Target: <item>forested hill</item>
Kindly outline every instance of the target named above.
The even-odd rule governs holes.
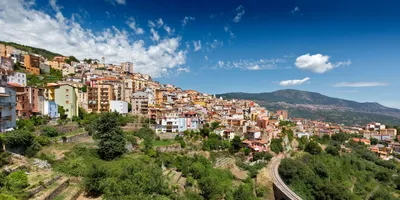
[[[55,53],[44,49],[28,46],[15,43],[11,42],[0,41],[0,44],[4,44],[8,46],[11,46],[18,49],[29,52],[30,53],[42,55],[44,57],[50,60],[54,58],[56,56],[61,56],[61,54]]]
[[[228,99],[240,99],[253,100],[257,102],[261,105],[273,110],[276,109],[287,109],[292,112],[292,117],[304,117],[324,120],[328,119],[337,122],[341,121],[351,123],[367,123],[371,121],[375,121],[384,120],[388,123],[393,124],[400,123],[400,110],[392,108],[386,107],[378,103],[374,103],[368,102],[364,103],[336,98],[326,96],[319,93],[289,89],[285,90],[280,90],[272,92],[258,93],[241,93],[243,92],[220,94],[216,96]],[[335,119],[340,117],[343,119]]]

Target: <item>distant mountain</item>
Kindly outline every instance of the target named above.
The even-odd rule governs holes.
[[[364,124],[373,121],[380,121],[384,123],[396,125],[400,124],[400,109],[389,108],[377,103],[368,102],[364,103],[325,96],[319,93],[289,89],[271,92],[259,93],[241,93],[243,92],[221,94],[216,96],[228,99],[240,99],[253,100],[271,110],[284,109],[289,109],[291,117],[302,117],[306,118],[324,120],[338,123],[351,124]]]
[[[0,41],[0,44],[4,44],[8,46],[11,46],[18,49],[29,52],[30,53],[42,55],[44,57],[50,60],[51,60],[56,56],[61,56],[61,54],[55,53],[44,49],[28,46],[15,43],[11,42]]]

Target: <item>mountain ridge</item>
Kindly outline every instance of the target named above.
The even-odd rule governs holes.
[[[262,106],[264,106],[268,109],[287,109],[296,113],[294,117],[312,117],[314,114],[319,116],[319,118],[331,118],[325,115],[331,115],[336,113],[338,118],[345,116],[346,119],[342,120],[338,119],[337,121],[346,121],[347,117],[351,121],[352,119],[357,118],[357,114],[363,115],[361,120],[354,120],[354,123],[369,123],[366,121],[378,121],[384,118],[387,122],[400,124],[400,109],[387,107],[376,102],[360,102],[331,97],[315,92],[304,91],[291,89],[287,89],[283,90],[279,90],[271,92],[253,93],[235,92],[219,94],[215,96],[231,99],[237,99],[254,100]]]

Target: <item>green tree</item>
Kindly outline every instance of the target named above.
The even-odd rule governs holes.
[[[372,138],[370,139],[371,145],[375,145],[378,144],[379,140],[375,138]]]
[[[314,155],[319,154],[322,152],[322,149],[317,142],[312,141],[308,143],[305,147],[305,151],[309,153]]]
[[[60,119],[64,120],[67,119],[66,111],[65,110],[62,106],[58,105],[58,111],[60,118]]]
[[[242,141],[239,136],[235,136],[232,140],[231,143],[230,152],[235,153],[237,153],[242,147]]]
[[[215,122],[212,122],[210,127],[212,131],[213,130],[214,130],[218,128],[220,124],[220,122],[219,122],[213,121]]]
[[[95,138],[99,139],[99,149],[98,151],[101,158],[107,160],[111,160],[117,157],[122,155],[126,150],[125,145],[125,135],[120,127],[118,123],[118,113],[114,112],[112,113],[104,113],[99,117],[95,123]]]
[[[84,179],[84,183],[86,190],[90,193],[99,193],[103,192],[104,188],[102,185],[102,181],[106,178],[107,178],[107,171],[105,167],[101,165],[96,164],[92,164],[92,165],[89,169],[88,173],[85,175]]]
[[[337,148],[333,146],[328,146],[327,148],[326,146],[326,150],[325,148],[326,153],[330,154],[334,156],[338,156],[339,154],[339,152]]]
[[[283,151],[282,140],[283,139],[273,139],[271,140],[270,149],[277,154]]]
[[[255,200],[257,199],[254,194],[253,191],[252,187],[248,184],[241,184],[238,189],[233,193],[234,200]]]

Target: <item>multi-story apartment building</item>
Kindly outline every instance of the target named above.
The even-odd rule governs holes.
[[[7,46],[3,44],[0,44],[0,57],[11,57],[12,53],[13,55],[14,49],[12,46]]]
[[[44,100],[43,105],[43,115],[46,115],[53,119],[53,118],[57,118],[59,117],[58,110],[58,105],[54,102],[56,101],[52,101]]]
[[[30,94],[29,96],[28,92],[29,88],[15,85],[13,87],[16,92],[16,114],[18,118],[22,119],[26,119],[30,118],[31,114],[31,107],[29,99]]]
[[[12,89],[7,87],[0,87],[0,126],[1,132],[3,132],[8,129],[17,127],[16,126],[16,94],[15,90]]]
[[[69,65],[65,66],[62,70],[62,75],[65,76],[72,75],[70,74],[75,74],[75,68],[74,66],[70,66]]]
[[[136,92],[131,95],[132,114],[137,115],[148,115],[149,111],[149,100],[148,93],[142,92]]]
[[[9,71],[14,71],[14,63],[12,59],[10,58],[4,57],[0,57],[0,66],[1,68],[6,70]]]
[[[29,54],[24,56],[24,64],[26,68],[27,71],[33,74],[38,75],[40,74],[40,58],[38,56],[30,55]]]
[[[128,112],[128,103],[124,101],[110,101],[110,111],[113,112],[117,112],[121,114],[127,114]]]
[[[83,109],[88,110],[88,93],[87,91],[83,92],[84,91],[79,91],[78,94],[78,99],[79,107],[82,107]]]
[[[88,96],[88,111],[91,112],[108,112],[110,109],[110,101],[114,100],[114,96],[113,85],[111,84],[99,84],[94,87],[89,87],[87,88]]]
[[[45,96],[46,100],[50,101],[54,101],[58,106],[62,106],[64,108],[67,118],[71,118],[79,115],[78,98],[78,89],[68,84],[61,84],[51,83],[53,84],[48,84],[45,92]]]
[[[7,78],[7,82],[10,84],[17,84],[23,87],[27,86],[27,78],[25,73],[21,72],[11,72],[8,76]]]
[[[121,63],[121,67],[123,72],[128,73],[133,73],[134,71],[134,67],[132,62],[123,62],[125,63]]]
[[[43,114],[43,105],[44,101],[43,94],[44,89],[40,88],[30,87],[24,87],[16,85],[12,85],[14,89],[16,92],[16,109],[17,117],[23,119],[27,119],[31,117],[31,116]]]
[[[174,132],[178,132],[179,130],[179,117],[178,113],[166,113],[159,121],[156,126],[156,133],[163,133]]]

